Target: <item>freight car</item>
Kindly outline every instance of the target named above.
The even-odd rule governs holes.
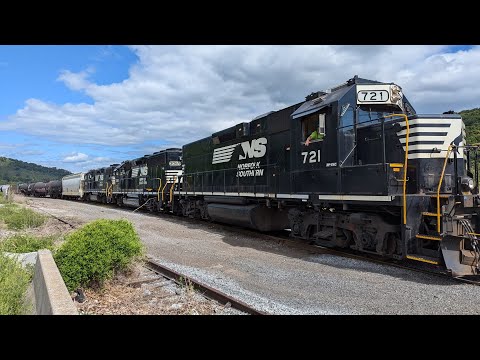
[[[81,172],[82,173],[78,173],[69,175],[63,177],[61,181],[62,185],[62,198],[69,199],[84,199],[84,181],[85,173]]]
[[[46,195],[46,184],[43,182],[35,182],[33,186],[32,195],[35,197],[45,197]]]
[[[28,196],[28,184],[26,183],[19,183],[17,187],[17,193],[22,194],[26,196]]]
[[[61,198],[62,194],[62,182],[59,180],[53,180],[48,182],[45,186],[46,190],[46,195],[44,196],[48,196],[56,199]]]
[[[480,251],[478,245],[480,235],[477,146],[466,145],[464,123],[458,114],[418,115],[399,85],[355,77],[328,90],[309,94],[305,100],[277,111],[272,111],[185,145],[180,149],[168,149],[108,167],[62,178],[63,196],[133,207],[222,222],[264,231],[290,229],[291,236],[325,246],[346,248],[396,259],[408,259],[441,266],[455,276],[480,274]],[[320,135],[317,140],[305,141],[313,131]]]

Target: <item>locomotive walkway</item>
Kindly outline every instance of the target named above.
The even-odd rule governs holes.
[[[38,209],[42,209],[65,221],[73,220],[77,224],[100,218],[116,219],[125,218],[132,221],[146,246],[148,254],[154,261],[201,282],[249,305],[261,312],[273,314],[480,314],[480,307],[472,306],[480,296],[480,287],[458,282],[454,280],[356,259],[348,258],[292,246],[285,242],[215,224],[165,215],[152,215],[114,207],[44,198],[31,198],[27,201]]]

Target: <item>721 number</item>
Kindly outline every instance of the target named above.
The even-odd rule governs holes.
[[[320,149],[316,151],[304,152],[300,153],[303,157],[303,162],[304,164],[307,163],[307,159],[308,159],[308,163],[313,163],[320,162]]]
[[[374,90],[372,91],[359,91],[358,94],[358,102],[387,102],[389,99],[389,95],[388,91],[382,90]]]

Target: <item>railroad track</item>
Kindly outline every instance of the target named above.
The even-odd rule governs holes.
[[[266,315],[266,313],[253,308],[249,305],[226,294],[199,281],[178,272],[157,262],[150,258],[149,257],[144,266],[150,270],[167,278],[168,279],[173,281],[179,285],[182,285],[185,281],[193,285],[193,288],[209,299],[214,300],[223,305],[230,304],[231,307],[246,313],[254,315]]]
[[[76,225],[74,225],[58,217],[39,207],[34,205],[30,202],[27,202],[27,205],[31,207],[41,211],[54,218],[60,222],[64,223],[64,224],[68,225],[73,229],[77,228],[76,227]]]
[[[364,261],[421,273],[449,279],[455,282],[467,283],[473,285],[480,286],[480,276],[462,277],[453,277],[444,271],[429,269],[408,260],[401,261],[392,259],[382,259],[372,254],[361,254],[346,250],[335,249],[304,242],[302,240],[289,238],[286,234],[280,235],[273,235],[261,233],[249,229],[237,227],[232,225],[217,223],[208,223],[202,220],[201,223],[208,224],[214,224],[215,228],[234,232],[265,240],[269,240],[295,248],[318,254],[327,254]],[[73,228],[77,227],[68,222],[30,203],[28,205],[46,213],[59,221],[65,223]],[[155,213],[147,212],[146,215],[157,217],[170,218],[174,217],[177,222],[179,217],[171,214]],[[181,218],[182,221],[197,223],[201,220],[188,218]],[[124,211],[131,212],[130,208],[116,208]],[[94,205],[102,205],[104,204],[88,203]]]

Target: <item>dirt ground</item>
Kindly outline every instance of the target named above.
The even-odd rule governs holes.
[[[132,208],[126,208],[45,198],[28,198],[29,206],[38,211],[45,211],[62,219],[70,219],[78,225],[98,219],[126,219],[132,222],[152,260],[225,293],[261,311],[271,314],[426,314],[480,314],[480,307],[474,306],[480,297],[480,287],[457,282],[453,280],[370,262],[310,251],[287,245],[258,234],[244,231],[210,222],[204,222],[173,216],[134,212]],[[110,285],[104,295],[87,293],[87,303],[82,305],[86,313],[110,313],[114,311],[121,313],[203,313],[204,303],[190,304],[187,297],[176,285],[168,292],[169,286],[162,281],[145,283],[136,288],[120,280]],[[142,275],[131,275],[127,282],[141,281]]]
[[[82,303],[74,302],[80,314],[95,315],[198,315],[229,314],[240,313],[235,310],[207,299],[193,289],[189,284],[177,285],[172,281],[160,276],[137,264],[128,275],[124,274],[109,282],[100,290],[86,289],[86,301]]]
[[[81,303],[75,300],[77,293],[70,294],[80,314],[87,315],[185,315],[242,314],[228,306],[223,306],[206,298],[194,290],[188,283],[180,285],[157,274],[143,267],[141,261],[132,266],[128,272],[118,275],[113,279],[105,283],[102,288],[84,290],[85,299]],[[39,236],[58,236],[60,243],[66,235],[87,222],[72,215],[66,215],[61,218],[70,224],[64,223],[53,217],[49,216],[45,224],[39,228],[23,230],[23,233],[29,233]],[[34,210],[47,215],[45,211],[38,208],[32,199],[21,196],[15,196],[15,202],[28,206]],[[0,241],[18,232],[6,228],[0,218]]]

